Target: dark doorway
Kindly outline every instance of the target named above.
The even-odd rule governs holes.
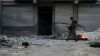
[[[51,35],[52,33],[52,7],[38,7],[38,35]]]
[[[15,0],[16,3],[33,3],[33,0]]]

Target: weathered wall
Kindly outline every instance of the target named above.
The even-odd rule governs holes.
[[[32,7],[22,6],[23,7],[19,6],[21,7],[4,7],[3,10],[3,26],[35,26],[34,30],[35,29],[34,33],[35,32],[37,31],[37,24],[38,26],[37,22],[38,18],[37,20],[37,11],[36,6],[34,7],[30,6]],[[100,22],[99,23],[100,19],[100,5],[94,4],[80,4],[79,9],[79,23],[85,26],[86,26],[86,31],[93,31],[97,29],[100,25],[99,26]],[[69,19],[72,15],[73,17],[73,5],[69,3],[70,4],[62,3],[56,3],[54,9],[54,15],[55,23],[57,22],[64,23],[69,23],[70,25],[70,19]],[[64,24],[55,24],[55,28],[55,32],[62,32],[66,30],[67,30],[66,27],[66,25]],[[34,23],[35,21],[35,25]]]
[[[66,4],[62,3],[58,3],[56,4],[55,5],[55,23],[57,22],[64,23],[69,23],[70,25],[70,19],[69,19],[72,15],[73,17],[73,9],[72,4],[68,4],[64,3]],[[66,26],[65,28],[66,25],[64,24],[55,24],[55,28],[55,32],[62,32],[66,30]],[[68,25],[67,24],[67,26],[68,26]]]
[[[100,5],[96,4],[92,4],[86,3],[88,4],[84,3],[86,4],[80,4],[79,7],[79,24],[81,24],[85,26],[86,28],[85,27],[86,31],[94,31],[98,29],[99,26],[100,28]],[[73,8],[71,4],[55,4],[55,22],[63,22],[70,23],[69,17],[70,18],[72,15],[73,17]],[[55,31],[58,32],[63,32],[65,29],[66,31],[65,26],[64,24],[63,24],[55,24]]]
[[[36,34],[37,32],[36,33],[37,29],[37,10],[36,6],[11,6],[9,7],[3,7],[3,20],[2,18],[3,26],[3,30],[2,30],[4,34],[8,34],[19,35],[27,35]]]
[[[80,4],[79,9],[79,23],[82,24],[86,26],[86,31],[94,31],[98,29],[99,26],[100,28],[100,4]]]
[[[33,18],[34,20],[33,15],[33,7],[32,6],[28,7],[30,6],[21,6],[17,7],[4,7],[3,10],[3,26],[33,26],[34,25],[34,21]]]
[[[0,1],[0,34],[1,32],[2,28],[1,30],[2,24],[2,9],[1,0]]]

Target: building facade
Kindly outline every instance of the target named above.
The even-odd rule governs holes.
[[[100,18],[99,20],[100,16],[100,4],[99,0],[73,0],[75,1],[71,0],[31,0],[27,3],[28,0],[26,0],[26,2],[23,0],[24,1],[18,0],[20,1],[16,0],[2,0],[1,3],[0,7],[2,8],[0,8],[1,22],[0,20],[1,24],[1,32],[4,33],[10,34],[10,32],[14,34],[13,32],[18,32],[18,34],[26,33],[25,34],[25,36],[27,32],[28,34],[45,35],[52,35],[58,32],[63,32],[68,29],[66,29],[66,24],[58,24],[58,22],[61,23],[66,23],[70,24],[70,19],[68,18],[73,17],[74,17],[74,19],[78,21],[78,23],[83,25],[86,26],[86,31],[93,31],[97,30],[100,26],[99,23],[100,25]],[[20,32],[22,33],[19,33]]]

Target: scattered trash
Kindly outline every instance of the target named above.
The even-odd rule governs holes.
[[[91,44],[90,42],[90,47],[100,47],[100,42],[92,42]]]
[[[13,46],[14,42],[14,41],[7,38],[7,36],[5,36],[1,35],[0,38],[0,47],[7,47],[11,48]]]
[[[29,46],[29,42],[22,42],[22,47],[23,45],[25,49],[26,48]]]

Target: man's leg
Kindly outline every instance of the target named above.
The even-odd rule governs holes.
[[[72,32],[69,32],[68,38],[66,40],[68,41],[70,39]]]
[[[78,41],[78,39],[75,31],[73,35],[74,35],[74,40],[77,41]]]

